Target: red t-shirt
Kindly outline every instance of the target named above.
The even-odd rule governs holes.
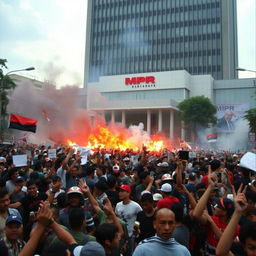
[[[170,209],[173,203],[178,202],[178,203],[180,202],[178,198],[171,196],[172,197],[167,197],[158,201],[157,206],[157,208],[168,208]]]
[[[209,223],[207,225],[207,241],[209,245],[216,248],[219,240],[215,235]],[[221,231],[223,233],[227,225],[221,222],[219,217],[215,216],[211,216],[211,217],[217,226]],[[234,239],[239,235],[240,230],[240,226],[238,225],[235,230]]]
[[[206,175],[204,175],[201,181],[201,183],[205,184],[206,187],[208,187],[209,183],[208,178],[208,174]]]

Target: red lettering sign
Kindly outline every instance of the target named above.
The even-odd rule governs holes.
[[[144,77],[139,77],[125,78],[125,85],[137,85],[143,83],[149,84],[150,83],[154,84],[155,82],[155,77],[153,76],[148,76]]]

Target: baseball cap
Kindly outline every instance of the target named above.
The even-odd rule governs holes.
[[[162,162],[162,165],[160,166],[165,167],[169,167],[169,164],[166,162]]]
[[[15,182],[21,181],[25,181],[25,180],[22,176],[18,176],[15,180]]]
[[[125,161],[130,161],[130,158],[128,157],[126,157],[122,160]]]
[[[167,173],[165,174],[161,177],[162,182],[163,181],[168,181],[173,180],[172,176],[170,174]]]
[[[162,185],[160,190],[163,192],[170,193],[172,190],[172,186],[168,183],[166,183]]]
[[[145,190],[141,192],[141,196],[145,194],[151,194],[151,192],[146,190]]]
[[[233,214],[234,210],[234,204],[232,200],[227,198],[221,198],[217,200],[216,204],[217,204],[216,206],[221,209],[225,211],[227,211],[228,216],[231,216]]]
[[[120,167],[118,165],[114,165],[113,168],[113,172],[117,173],[118,171],[119,173]]]
[[[93,241],[90,241],[85,244],[86,245],[80,246],[76,246],[74,250],[73,251],[73,255],[76,256],[105,256],[105,252],[103,247],[97,242]]]
[[[129,185],[122,185],[120,188],[120,189],[128,192],[131,193],[131,189]]]
[[[22,224],[22,220],[21,217],[20,217],[16,215],[10,215],[6,220],[5,225],[7,225],[11,222],[17,222],[21,224]]]
[[[0,159],[1,164],[2,163],[5,163],[6,162],[6,158],[1,156]]]
[[[68,188],[67,195],[69,194],[76,193],[82,195],[83,195],[83,194],[80,188],[76,186],[71,187],[69,190]]]
[[[163,197],[160,193],[156,193],[154,194],[153,195],[153,199],[154,201],[158,201],[164,198]]]

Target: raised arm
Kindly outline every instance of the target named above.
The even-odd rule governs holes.
[[[198,202],[192,214],[193,217],[197,219],[200,223],[205,224],[206,224],[208,220],[207,216],[203,215],[204,210],[206,206],[211,192],[213,188],[217,181],[217,177],[216,174],[211,172],[211,168],[209,164],[208,171],[208,180],[209,184],[206,190]]]
[[[232,186],[233,191],[235,207],[235,210],[229,222],[220,239],[216,249],[216,256],[225,256],[228,254],[232,244],[234,237],[235,230],[244,211],[246,210],[247,206],[247,201],[245,195],[245,194],[247,187],[245,186],[242,192],[242,187],[243,185],[241,184],[236,194],[233,187]]]
[[[176,173],[176,182],[177,186],[181,185],[182,183],[182,173],[183,167],[182,160],[178,159],[177,163],[177,167],[175,171]]]
[[[86,183],[83,179],[80,179],[79,184],[79,186],[82,191],[84,195],[88,197],[88,199],[95,210],[97,214],[101,209],[97,201],[91,193],[89,188]]]
[[[118,234],[119,232],[120,237],[123,236],[124,232],[122,226],[119,221],[112,207],[110,200],[106,197],[105,199],[104,197],[104,204],[103,209],[106,214],[106,215],[110,216],[114,224],[118,229]]]
[[[62,163],[62,168],[65,169],[69,169],[67,165],[70,158],[71,158],[75,151],[75,149],[71,148],[68,153],[66,157]]]

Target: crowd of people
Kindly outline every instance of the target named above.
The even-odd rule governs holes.
[[[199,151],[196,157],[183,160],[179,154],[164,150],[160,152],[150,152],[145,148],[139,152],[112,150],[94,150],[87,158],[87,162],[81,161],[81,154],[74,148],[66,146],[56,147],[56,157],[50,158],[48,153],[50,148],[43,145],[26,145],[18,146],[0,147],[0,256],[61,255],[90,256],[116,255],[132,256],[165,255],[186,256],[239,255],[256,256],[256,172],[238,165],[243,154],[236,154],[228,152]],[[13,163],[13,156],[29,152],[30,157],[26,166],[16,167]]]

